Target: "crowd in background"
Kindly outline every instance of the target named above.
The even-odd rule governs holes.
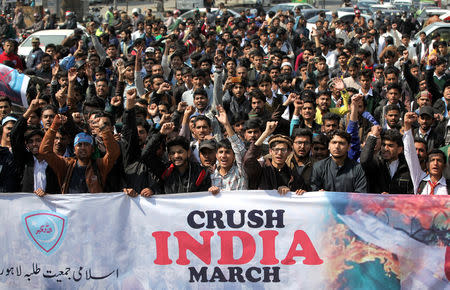
[[[410,37],[422,27],[409,18],[376,16],[368,21],[357,12],[353,23],[342,22],[335,13],[329,22],[322,12],[310,32],[300,10],[266,14],[259,9],[255,15],[246,10],[235,18],[221,2],[218,12],[195,13],[192,18],[180,19],[179,11],[167,12],[165,19],[156,19],[151,10],[143,14],[134,9],[130,17],[126,12],[108,10],[103,23],[87,22],[84,31],[76,27],[73,14],[66,15],[65,28],[74,29],[74,33],[62,42],[41,47],[39,38],[32,38],[33,49],[24,60],[17,55],[17,37],[26,29],[16,14],[13,21],[0,23],[3,42],[0,62],[32,77],[27,92],[28,107],[23,111],[14,108],[7,94],[0,94],[1,145],[0,150],[0,191],[5,192],[28,192],[37,194],[123,192],[131,196],[208,191],[215,195],[223,191],[253,189],[275,189],[281,194],[323,190],[327,191],[396,194],[448,194],[450,170],[446,165],[450,138],[450,88],[448,43],[437,33],[429,42],[424,32],[418,44],[413,44]],[[37,14],[31,31],[54,28],[54,23]]]

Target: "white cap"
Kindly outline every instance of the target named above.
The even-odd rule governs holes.
[[[289,62],[284,62],[280,65],[282,66],[280,67],[287,66],[291,67],[292,70],[292,64]]]

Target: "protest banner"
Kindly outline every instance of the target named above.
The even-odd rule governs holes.
[[[93,194],[49,195],[41,199],[31,194],[0,194],[0,214],[2,222],[0,280],[1,288],[16,289],[32,288],[139,289],[219,288],[318,289],[448,289],[450,276],[450,196],[379,195],[323,192],[308,193],[304,196],[289,195],[280,197],[275,191],[237,191],[220,193],[217,197],[207,193],[194,193],[132,198],[123,194]]]
[[[14,104],[27,108],[28,104],[26,96],[28,85],[30,79],[27,75],[20,73],[16,70],[12,68],[2,64],[0,64],[0,96],[7,96],[12,102]]]

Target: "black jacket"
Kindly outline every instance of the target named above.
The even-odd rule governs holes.
[[[188,161],[188,168],[182,176],[180,173],[172,163],[163,173],[162,178],[164,185],[164,190],[165,194],[178,193],[208,191],[209,187],[211,187],[211,180],[209,172],[205,169],[197,162]]]
[[[158,180],[151,170],[150,172],[141,155],[142,151],[139,145],[139,140],[137,130],[136,117],[134,108],[129,110],[125,110],[123,116],[123,124],[121,146],[122,156],[122,160],[124,168],[124,179],[125,187],[132,188],[139,193],[145,188],[151,188],[154,193],[157,194],[161,192],[160,188],[158,184]]]
[[[27,150],[25,146],[25,139],[24,134],[27,128],[27,120],[21,116],[14,126],[11,132],[11,144],[16,165],[17,165],[18,177],[21,182],[20,187],[20,191],[25,192],[34,192],[34,159],[32,153]],[[47,166],[46,171],[46,188],[42,189],[47,193],[54,194],[61,194],[60,186],[58,183],[58,179],[55,173],[50,166]]]
[[[444,133],[441,129],[443,128],[439,126],[440,127],[432,127],[430,132],[429,135],[426,140],[427,142],[427,148],[429,152],[430,150],[438,148],[444,145]],[[414,138],[420,138],[419,132],[419,128],[413,130],[414,135],[413,133]]]
[[[14,161],[13,156],[7,147],[0,147],[0,192],[7,193],[14,192],[18,190],[18,186],[17,173],[16,166]]]
[[[244,157],[244,161],[243,165],[248,177],[248,183],[249,189],[277,189],[281,186],[287,186],[293,191],[300,189],[307,189],[305,182],[295,169],[291,169],[287,164],[280,170],[290,176],[289,182],[283,184],[278,182],[276,174],[276,169],[273,167],[270,159],[265,159],[262,165],[258,160],[262,152],[262,146],[256,146],[253,142]]]
[[[387,192],[391,194],[414,194],[414,187],[410,175],[408,166],[403,155],[399,155],[399,164],[397,170],[392,178],[391,178],[388,165],[379,154],[374,155],[374,150],[377,140],[374,136],[369,136],[366,141],[366,143],[361,152],[360,161],[365,172],[368,184],[368,192],[375,193]]]
[[[363,193],[367,192],[367,183],[364,171],[360,164],[348,158],[347,157],[343,165],[340,169],[331,157],[326,158],[313,164],[313,169],[311,177],[311,187],[312,191],[318,191],[322,189],[326,191],[345,192],[358,192]]]

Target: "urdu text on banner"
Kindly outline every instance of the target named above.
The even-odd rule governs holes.
[[[178,194],[145,198],[131,198],[122,193],[86,195],[48,195],[42,199],[30,194],[0,194],[0,214],[3,225],[1,242],[0,289],[40,288],[125,289],[209,288],[228,289],[234,288],[301,289],[347,288],[352,289],[446,289],[450,288],[450,198],[446,196],[376,195],[323,192],[308,193],[303,196],[280,196],[274,191],[238,191],[220,193],[217,197],[207,193]]]

